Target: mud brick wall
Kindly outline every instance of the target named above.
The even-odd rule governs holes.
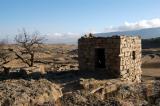
[[[106,77],[111,76],[119,78],[122,80],[134,82],[140,82],[141,78],[141,40],[139,37],[119,36],[115,36],[111,37],[100,37],[84,38],[80,38],[78,41],[78,51],[79,67],[81,71],[102,71],[102,70],[107,72],[107,73]],[[105,67],[101,68],[97,68],[96,65],[96,49],[99,49],[97,48],[102,48],[104,49],[105,61]]]

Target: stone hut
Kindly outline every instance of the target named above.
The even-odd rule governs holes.
[[[78,40],[78,47],[79,65],[80,71],[93,71],[97,72],[99,71],[103,71],[107,72],[106,78],[108,76],[112,76],[118,78],[119,78],[124,81],[137,82],[141,82],[141,72],[142,74],[141,67],[141,38],[138,36],[133,36],[135,37],[129,36],[122,36],[102,37],[94,37],[91,36],[87,37],[83,37]]]

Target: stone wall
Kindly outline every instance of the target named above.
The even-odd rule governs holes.
[[[80,38],[78,41],[78,49],[79,63],[79,67],[81,71],[103,71],[107,72],[106,77],[114,77],[121,78],[121,80],[125,80],[130,81],[139,82],[141,77],[141,41],[139,37],[118,36],[112,36],[114,37],[98,37]],[[96,65],[96,52],[95,50],[99,48],[103,48],[104,49],[105,61],[105,67],[103,68],[97,68]]]
[[[120,43],[120,69],[121,79],[124,80],[135,82],[140,82],[141,80],[141,73],[142,75],[141,68],[141,39],[138,37],[121,36]]]
[[[119,37],[106,38],[101,37],[97,38],[83,38],[79,39],[78,46],[79,63],[80,70],[87,71],[98,71],[98,70],[102,71],[104,70],[109,72],[107,74],[110,76],[115,76],[119,75],[119,68],[120,66],[119,62],[120,60],[119,55],[120,47],[119,49],[120,42]],[[96,68],[95,65],[95,49],[99,49],[97,48],[104,48],[105,50],[105,68]],[[110,71],[111,70],[113,71]]]

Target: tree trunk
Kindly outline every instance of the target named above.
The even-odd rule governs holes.
[[[31,68],[34,64],[34,53],[31,53],[31,57],[30,62],[31,62],[30,66]]]

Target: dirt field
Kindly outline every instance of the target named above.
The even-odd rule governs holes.
[[[44,52],[42,53],[37,53],[36,56],[35,62],[36,64],[34,65],[38,67],[36,68],[41,68],[43,72],[44,71],[61,71],[74,70],[78,70],[78,57],[77,52],[78,54],[77,45],[66,45],[62,44],[60,45],[45,45],[44,48]],[[160,77],[160,48],[155,48],[157,49],[144,49],[142,55],[142,65],[143,77],[146,78],[157,77],[155,78]],[[15,58],[13,54],[13,56],[10,62],[4,66],[10,67],[13,69],[24,67],[26,67],[26,65],[21,61],[18,59],[13,59]],[[15,46],[14,45],[10,45],[11,48],[15,48]]]
[[[147,50],[143,50],[142,62],[142,66],[143,76],[153,78],[153,77],[156,78],[160,77],[160,49],[145,49]]]
[[[43,106],[43,105],[50,106],[54,106],[54,104],[62,104],[57,106],[83,106],[81,105],[88,106],[101,106],[107,104],[106,106],[121,106],[120,104],[125,104],[123,106],[138,106],[142,104],[150,106],[152,104],[158,104],[160,99],[159,93],[160,91],[160,80],[159,82],[160,76],[160,49],[149,49],[143,50],[142,63],[143,79],[142,83],[131,86],[128,84],[120,84],[118,80],[112,79],[106,80],[104,73],[94,74],[96,73],[80,73],[78,70],[78,51],[76,45],[45,45],[44,48],[43,53],[36,53],[35,66],[33,67],[27,68],[23,62],[16,58],[14,54],[12,54],[11,60],[8,64],[4,65],[11,68],[10,73],[6,75],[0,74],[0,104],[7,106],[13,105],[14,106],[19,106],[23,105],[28,106],[28,105]],[[25,73],[17,71],[21,68],[25,69]],[[10,45],[10,47],[15,49],[15,45]],[[149,92],[155,90],[155,92]],[[60,102],[58,101],[60,97]]]

